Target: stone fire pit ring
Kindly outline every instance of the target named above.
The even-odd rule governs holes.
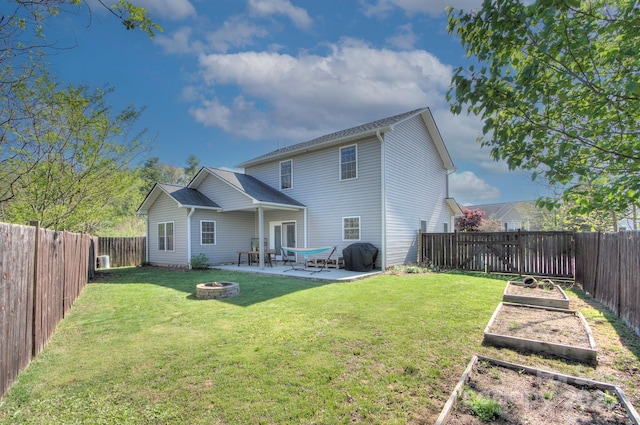
[[[196,297],[200,299],[217,299],[234,297],[240,294],[239,284],[235,282],[208,282],[198,284],[196,288]]]

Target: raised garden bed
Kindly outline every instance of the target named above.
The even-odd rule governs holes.
[[[516,350],[543,353],[571,360],[588,363],[595,366],[597,362],[597,353],[594,339],[587,323],[583,316],[577,311],[547,307],[541,307],[503,302],[499,304],[484,331],[484,342],[495,346],[511,348]]]
[[[436,422],[436,425],[464,425],[488,423],[501,424],[573,424],[586,423],[594,425],[632,424],[640,425],[640,417],[619,387],[609,384],[551,372],[479,356],[474,356],[453,391]],[[485,422],[479,418],[485,414]]]
[[[507,302],[557,308],[565,309],[569,309],[569,299],[565,292],[557,285],[530,287],[525,286],[522,282],[509,281],[506,286],[503,295],[503,301]]]

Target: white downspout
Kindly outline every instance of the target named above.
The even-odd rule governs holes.
[[[385,151],[384,138],[378,129],[375,134],[380,143],[381,159],[381,174],[380,172],[381,180],[381,265],[383,272],[386,268],[386,188],[385,184],[386,180],[385,169]]]
[[[188,242],[187,249],[187,260],[188,268],[190,269],[192,268],[190,260],[192,256],[192,248],[191,243],[192,239],[191,218],[195,211],[195,208],[192,207],[189,212],[187,218],[187,244]]]
[[[150,236],[149,232],[150,228],[149,221],[149,215],[147,210],[146,221],[146,233],[147,237],[145,249],[145,263],[149,263],[150,243]]]

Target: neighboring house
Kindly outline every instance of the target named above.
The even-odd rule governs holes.
[[[485,212],[484,218],[488,220],[494,220],[498,222],[502,231],[513,231],[522,230],[526,231],[537,230],[535,224],[540,220],[536,220],[540,210],[535,206],[535,201],[519,201],[517,202],[511,202],[490,204],[474,205],[465,206],[465,208],[474,210],[476,209]]]
[[[423,108],[327,135],[268,153],[238,165],[245,173],[240,173],[203,167],[186,187],[156,184],[140,206],[138,213],[147,215],[148,259],[151,264],[188,266],[191,256],[205,253],[211,265],[236,262],[238,257],[237,251],[249,250],[252,237],[267,241],[265,246],[279,254],[281,246],[312,247],[338,246],[338,257],[344,247],[357,242],[369,242],[379,249],[377,268],[417,262],[417,232],[452,232],[455,216],[462,214],[458,204],[448,196],[448,174],[455,169],[429,109]]]

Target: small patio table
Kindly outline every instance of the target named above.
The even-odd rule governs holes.
[[[237,266],[240,266],[241,260],[242,255],[247,254],[247,262],[250,267],[254,263],[253,259],[257,257],[259,264],[259,256],[260,252],[253,250],[251,251],[238,251],[238,261]],[[264,250],[265,258],[265,263],[272,267],[273,267],[271,260],[271,255],[276,252],[272,250]]]

